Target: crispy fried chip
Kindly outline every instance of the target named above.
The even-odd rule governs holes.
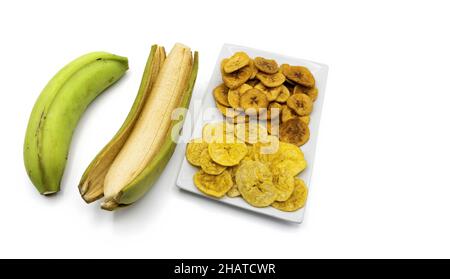
[[[275,101],[281,103],[285,103],[291,95],[289,89],[284,85],[282,85],[281,88],[281,90]]]
[[[268,134],[267,129],[261,125],[253,121],[252,121],[248,123],[242,123],[235,125],[235,136],[239,139],[246,142],[247,143],[253,144],[259,141],[265,140],[267,138]]]
[[[258,70],[255,65],[254,60],[250,59],[249,64],[250,69],[252,70],[252,75],[251,73],[250,79],[254,79],[255,78],[258,71]]]
[[[242,162],[236,172],[236,181],[239,191],[246,202],[256,207],[267,207],[275,201],[276,195],[274,186],[272,182],[272,174],[266,165],[260,162],[247,160],[247,161]]]
[[[228,171],[225,171],[218,175],[212,175],[205,173],[202,169],[194,175],[194,183],[199,190],[204,193],[210,196],[218,198],[223,197],[229,190],[233,185],[232,177]]]
[[[236,71],[250,64],[250,59],[248,55],[244,52],[236,52],[234,55],[229,58],[223,66],[223,69],[225,73],[231,73]]]
[[[301,66],[289,66],[282,69],[282,73],[290,80],[307,87],[314,87],[315,83],[315,81],[314,77],[310,71],[305,67]]]
[[[295,145],[300,146],[304,144],[309,140],[310,134],[309,128],[307,124],[299,118],[295,117],[296,118],[292,118],[285,122],[282,122],[279,133],[281,141],[287,142]]]
[[[300,85],[296,85],[293,90],[293,94],[305,94],[309,96],[310,97],[312,101],[315,101],[317,99],[318,95],[318,90],[315,86],[311,88]]]
[[[272,59],[266,59],[262,57],[255,57],[254,61],[255,63],[256,68],[261,71],[268,74],[274,74],[278,72],[278,65],[276,61]]]
[[[258,158],[258,160],[268,165],[271,171],[275,173],[280,173],[283,169],[288,171],[291,176],[294,176],[298,174],[306,168],[307,164],[303,153],[299,147],[295,145],[281,141],[277,144],[279,145],[275,153],[270,153],[264,154],[261,149],[261,145],[255,144],[255,154]]]
[[[241,195],[237,186],[235,178],[235,175],[239,165],[235,165],[237,166],[230,167],[229,171],[231,175],[233,183],[233,186],[227,191],[226,195],[229,197],[237,197]]]
[[[206,143],[217,142],[233,142],[235,141],[234,134],[234,125],[230,123],[226,122],[217,122],[213,123],[209,123],[205,125],[204,126],[202,130],[202,138]]]
[[[268,101],[271,102],[277,99],[277,98],[281,92],[282,88],[281,86],[275,87],[266,87],[263,83],[259,82],[254,88],[259,90],[266,95]]]
[[[243,143],[239,142],[235,143],[225,143],[211,142],[208,147],[209,154],[213,161],[223,166],[233,166],[238,164],[244,158],[247,153],[247,146]]]
[[[275,208],[283,211],[292,212],[304,207],[305,204],[307,199],[308,193],[308,189],[305,184],[304,181],[298,178],[294,178],[294,189],[292,194],[286,201],[280,202],[276,201],[271,205]]]
[[[216,101],[224,106],[229,107],[230,105],[228,102],[228,91],[229,89],[224,85],[226,84],[222,84],[218,86],[213,90],[213,94]]]
[[[278,72],[274,74],[268,74],[260,72],[259,71],[256,75],[257,78],[267,87],[276,87],[280,86],[284,83],[285,79],[285,77],[282,73]]]
[[[294,178],[291,174],[290,176],[289,170],[281,169],[277,169],[277,170],[272,172],[273,176],[273,183],[276,190],[276,201],[286,201],[291,195],[294,189]]]
[[[242,85],[250,78],[252,74],[252,69],[248,66],[246,66],[234,72],[230,73],[222,73],[222,79],[226,86],[231,89],[235,89]]]
[[[186,151],[186,157],[188,162],[195,166],[200,166],[201,164],[201,157],[200,155],[203,150],[207,150],[208,146],[209,145],[200,138],[197,139],[193,139],[187,144]]]
[[[216,101],[216,105],[218,109],[224,116],[229,118],[233,118],[241,113],[237,110],[236,109],[224,106],[217,102]]]
[[[245,93],[241,95],[240,100],[240,106],[245,110],[246,114],[253,115],[257,113],[258,113],[259,109],[263,108],[267,108],[268,104],[268,101],[266,95],[261,92],[260,90],[256,89],[250,89],[245,92]]]
[[[286,105],[284,105],[282,109],[281,116],[281,122],[285,122],[292,118],[297,117],[296,113]]]
[[[220,174],[227,169],[226,168],[226,167],[219,164],[213,161],[208,152],[208,149],[204,149],[200,154],[200,166],[203,171],[208,174],[212,175],[216,175]]]
[[[312,111],[313,107],[313,103],[311,99],[308,95],[304,94],[293,94],[288,98],[287,102],[287,106],[296,112],[296,114],[300,116],[304,116],[309,115]]]

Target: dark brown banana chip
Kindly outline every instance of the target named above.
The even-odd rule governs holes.
[[[268,74],[273,74],[277,73],[279,69],[276,61],[272,59],[266,59],[262,57],[256,57],[254,60],[254,61],[256,68],[261,71]]]
[[[250,60],[249,56],[244,52],[237,52],[227,60],[223,68],[225,73],[231,73],[236,71],[248,65]]]
[[[226,86],[231,89],[235,89],[237,88],[246,82],[250,77],[252,73],[252,71],[249,66],[246,66],[232,73],[227,73],[223,72],[222,77],[222,79]]]
[[[274,74],[268,74],[260,72],[259,71],[256,75],[256,76],[265,86],[270,87],[277,87],[282,85],[285,81],[285,77],[282,73],[278,72]]]
[[[297,117],[295,117],[285,122],[281,123],[279,130],[279,136],[281,141],[293,144],[299,146],[301,146],[306,143],[309,139],[310,133],[308,125]]]
[[[296,114],[300,116],[304,116],[309,115],[312,111],[313,107],[313,103],[311,99],[308,95],[304,94],[293,94],[288,98],[287,102],[287,106],[296,112]]]

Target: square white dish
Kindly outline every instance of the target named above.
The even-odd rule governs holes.
[[[252,58],[259,56],[271,59],[275,59],[279,65],[285,63],[295,65],[306,66],[314,75],[319,93],[318,98],[314,103],[314,107],[309,124],[310,130],[310,138],[308,142],[301,147],[308,165],[306,169],[300,173],[299,177],[304,180],[309,189],[311,189],[311,179],[320,118],[325,93],[325,89],[328,70],[328,66],[318,63],[310,61],[286,56],[246,47],[228,44],[224,44],[221,50],[211,77],[202,99],[201,112],[208,111],[206,116],[201,113],[195,122],[194,129],[191,138],[196,138],[201,137],[201,132],[202,128],[206,123],[219,121],[225,119],[220,112],[211,108],[216,108],[212,90],[222,82],[220,68],[222,59],[229,57],[238,51],[244,51]],[[192,180],[194,175],[199,169],[191,165],[184,159],[179,173],[176,184],[179,188],[202,196],[220,202],[290,222],[302,223],[306,206],[301,209],[294,212],[286,212],[280,211],[272,207],[260,208],[253,207],[247,203],[241,197],[232,198],[225,196],[219,199],[208,196],[199,191]]]

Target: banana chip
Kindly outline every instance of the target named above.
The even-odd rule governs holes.
[[[300,120],[306,124],[307,126],[310,122],[310,116],[308,115],[309,116],[304,116],[300,117]]]
[[[276,154],[279,150],[280,146],[280,142],[277,136],[270,135],[268,136],[267,136],[265,140],[261,141],[258,142],[253,145],[252,151],[253,159],[259,161],[266,163],[270,161],[266,159],[274,157],[267,156]]]
[[[307,124],[299,118],[295,117],[296,118],[289,119],[288,121],[284,122],[280,125],[280,140],[286,142],[299,146],[301,146],[309,140],[310,134],[309,128]]]
[[[288,98],[287,102],[287,106],[296,112],[296,114],[300,116],[304,116],[309,115],[312,111],[313,107],[313,103],[311,99],[308,95],[304,94],[293,94]]]
[[[187,144],[186,151],[186,157],[188,162],[195,166],[200,166],[201,164],[201,157],[200,155],[203,150],[207,150],[208,146],[208,144],[201,139],[193,139]]]
[[[250,79],[245,83],[253,87],[257,85],[257,84],[261,82],[257,79],[255,78],[251,78],[253,79]],[[256,77],[256,74],[255,75]]]
[[[311,99],[313,101],[315,101],[317,99],[318,95],[318,89],[315,87],[310,88],[300,85],[296,85],[293,90],[293,94],[304,94],[308,95]]]
[[[255,122],[250,122],[248,123],[242,123],[235,125],[235,136],[239,139],[246,142],[247,143],[253,144],[259,141],[265,141],[268,135],[267,129],[261,125]]]
[[[218,175],[225,171],[226,167],[219,164],[218,164],[212,160],[208,152],[208,149],[204,149],[200,154],[200,166],[203,171],[208,174],[213,175]]]
[[[272,88],[264,86],[262,83],[258,83],[254,88],[259,90],[266,95],[268,101],[271,102],[275,100],[279,95],[282,89],[282,87],[280,86],[276,87],[272,87]]]
[[[291,109],[287,106],[286,105],[282,107],[281,118],[281,122],[285,122],[289,120],[290,119],[297,117],[296,113]]]
[[[278,72],[278,65],[276,61],[272,59],[266,59],[262,57],[255,57],[254,61],[256,68],[261,71],[268,74],[274,74]]]
[[[225,171],[218,175],[212,175],[208,174],[201,170],[194,175],[194,183],[199,190],[204,193],[210,196],[218,198],[223,197],[229,190],[233,185],[232,177],[228,171]]]
[[[214,89],[213,92],[214,97],[217,102],[227,107],[231,106],[230,105],[228,102],[228,91],[229,89],[224,85],[226,84],[221,84]]]
[[[282,73],[278,72],[274,74],[268,74],[260,72],[259,71],[256,75],[256,76],[265,86],[270,87],[276,87],[281,86],[284,82],[285,81],[285,77]]]
[[[246,114],[252,115],[258,113],[259,109],[266,108],[267,108],[268,104],[268,101],[266,95],[261,92],[260,90],[254,88],[249,90],[248,90],[243,94],[241,95],[240,100],[240,106],[245,110]]]
[[[225,73],[231,73],[236,71],[250,64],[250,59],[248,55],[244,52],[237,52],[225,62],[223,68]]]
[[[275,119],[275,121],[267,121],[266,126],[267,124],[267,130],[270,135],[277,136],[279,135],[279,121],[280,123],[279,119]]]
[[[279,103],[285,103],[291,95],[289,89],[284,85],[282,85],[281,88],[281,90],[275,101]]]
[[[305,67],[301,66],[287,66],[282,69],[282,73],[290,80],[307,87],[314,87],[315,83],[315,81],[314,77],[310,71]]]
[[[235,89],[242,85],[243,84],[250,78],[252,74],[252,69],[248,66],[246,66],[236,71],[231,73],[227,73],[223,72],[222,75],[222,79],[226,86],[231,89]]]
[[[223,166],[233,166],[238,164],[244,158],[248,151],[245,143],[238,142],[236,143],[222,143],[214,142],[209,144],[208,149],[209,154],[213,161]]]
[[[281,113],[282,109],[282,105],[276,102],[271,102],[273,103],[270,103],[267,109],[266,115],[265,115],[267,120],[271,120],[277,118]]]
[[[216,101],[216,105],[219,111],[226,117],[230,118],[234,118],[234,117],[239,115],[240,113],[239,111],[233,108],[228,107],[224,106],[221,104],[217,102]]]
[[[286,201],[280,202],[277,201],[272,204],[273,207],[279,210],[290,212],[292,212],[304,207],[305,204],[307,199],[308,193],[308,189],[305,184],[304,181],[298,178],[294,178],[294,189],[292,194]]]
[[[258,70],[255,65],[254,60],[250,59],[249,64],[250,69],[252,70],[252,75],[251,73],[250,79],[254,79],[255,78],[257,73],[258,73]]]
[[[294,188],[294,177],[290,175],[289,171],[287,170],[279,170],[277,171],[272,173],[273,175],[273,183],[276,191],[276,201],[285,201],[290,197],[293,192]]]
[[[205,125],[204,126],[202,130],[202,137],[203,141],[207,143],[216,142],[233,142],[235,141],[234,136],[234,127],[231,123],[225,122],[217,122],[215,123],[209,123]]]
[[[292,176],[295,176],[305,169],[307,165],[306,161],[304,157],[303,153],[298,146],[288,143],[281,141],[279,141],[277,149],[275,153],[270,153],[264,154],[261,149],[262,145],[255,146],[255,153],[258,157],[258,160],[268,165],[273,173],[279,173],[285,170]]]
[[[233,183],[233,186],[227,191],[226,195],[229,197],[237,197],[241,195],[237,186],[235,178],[236,172],[239,166],[240,165],[235,165],[237,166],[230,167],[229,171],[231,175]]]
[[[276,195],[276,190],[272,182],[272,174],[266,165],[257,161],[248,161],[244,161],[239,167],[236,172],[236,181],[239,191],[246,202],[256,207],[265,207],[271,205],[275,201]]]

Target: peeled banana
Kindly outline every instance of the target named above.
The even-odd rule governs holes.
[[[121,128],[110,142],[100,152],[86,170],[79,184],[80,194],[87,203],[106,197],[101,205],[102,209],[111,210],[131,204],[141,198],[158,178],[171,157],[176,145],[176,140],[173,136],[173,128],[178,127],[182,120],[173,120],[171,116],[174,109],[188,106],[197,74],[198,64],[198,55],[196,51],[193,58],[190,48],[181,44],[176,44],[167,57],[163,47],[154,45],[151,50],[142,79],[140,88],[134,103],[128,116]]]
[[[24,145],[24,162],[29,178],[41,194],[48,195],[58,192],[66,163],[73,132],[80,118],[87,107],[99,94],[122,77],[129,67],[127,58],[103,52],[93,52],[77,58],[63,68],[53,77],[42,91],[35,104],[29,119]]]

